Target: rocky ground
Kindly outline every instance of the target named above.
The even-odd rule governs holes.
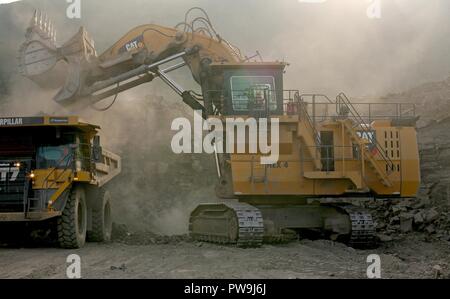
[[[382,243],[379,248],[370,250],[356,250],[339,243],[322,240],[303,240],[277,245],[266,245],[257,249],[241,249],[230,246],[221,246],[192,242],[186,237],[162,237],[147,233],[129,235],[111,244],[88,244],[84,249],[69,251],[50,247],[42,248],[30,248],[4,247],[0,249],[0,278],[65,278],[67,265],[66,261],[67,255],[75,253],[82,258],[82,278],[183,278],[187,279],[198,278],[244,278],[248,279],[279,278],[293,279],[300,278],[367,278],[366,273],[368,265],[367,258],[370,254],[377,254],[381,257],[382,278],[450,278],[449,258],[450,254],[449,242],[427,240],[422,234],[411,234]]]

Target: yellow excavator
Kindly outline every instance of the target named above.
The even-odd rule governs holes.
[[[204,119],[221,119],[225,128],[227,118],[256,119],[269,119],[267,130],[270,139],[270,122],[276,119],[279,124],[279,159],[277,163],[266,165],[260,161],[266,154],[250,152],[250,141],[247,137],[245,153],[224,153],[216,149],[216,165],[219,179],[216,190],[221,202],[200,205],[191,214],[189,228],[191,236],[196,240],[225,244],[236,244],[243,247],[259,246],[265,241],[283,240],[302,230],[315,230],[335,240],[341,240],[353,246],[365,246],[375,243],[376,224],[370,213],[359,204],[368,200],[416,197],[420,183],[419,157],[415,126],[417,119],[414,106],[404,103],[352,103],[343,92],[333,100],[322,94],[304,94],[297,90],[284,89],[283,78],[287,64],[282,62],[264,62],[259,53],[251,57],[244,56],[239,49],[218,34],[205,11],[195,7],[186,13],[185,20],[172,28],[155,25],[145,25],[134,28],[101,55],[97,55],[93,41],[83,27],[71,40],[57,47],[53,25],[40,13],[36,12],[27,31],[26,40],[20,50],[20,69],[23,75],[42,85],[63,86],[53,99],[62,105],[91,105],[147,82],[159,78],[178,94],[184,102],[194,110],[201,110]],[[201,89],[201,95],[183,88],[169,77],[169,73],[187,66]],[[191,18],[193,11],[199,11],[201,16]],[[68,67],[64,77],[60,71]]]

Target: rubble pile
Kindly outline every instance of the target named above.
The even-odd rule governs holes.
[[[140,246],[158,244],[169,244],[174,245],[189,241],[190,240],[189,236],[185,235],[181,235],[167,236],[159,235],[149,231],[131,232],[126,225],[113,223],[112,238],[113,242],[120,243],[128,245],[133,245]]]
[[[397,238],[401,238],[403,234],[418,232],[426,234],[427,239],[438,239],[444,241],[450,241],[450,214],[448,210],[444,210],[437,207],[433,207],[427,195],[423,195],[423,197],[418,199],[389,199],[370,203],[377,225],[377,231],[381,241],[391,241]]]
[[[421,155],[421,165],[422,185],[419,191],[418,197],[413,199],[394,199],[378,200],[367,204],[373,210],[380,239],[383,241],[389,241],[408,233],[417,232],[424,233],[427,238],[432,238],[450,242],[450,144],[443,144],[429,143],[425,145],[421,143],[420,157]]]

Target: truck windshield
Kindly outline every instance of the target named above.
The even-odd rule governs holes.
[[[42,146],[38,148],[37,155],[37,159],[36,161],[38,169],[57,168],[65,168],[70,166],[70,161],[72,157],[70,153],[70,148],[67,144],[62,146]]]

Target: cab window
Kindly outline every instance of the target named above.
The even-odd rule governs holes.
[[[277,106],[275,83],[274,77],[270,76],[233,76],[231,79],[231,85],[232,105],[234,111],[264,111],[269,107],[270,111],[276,111],[278,107]]]
[[[66,168],[70,166],[70,162],[72,157],[70,154],[70,148],[67,144],[62,146],[40,146],[37,151],[37,156],[36,163],[38,169],[57,168]]]

